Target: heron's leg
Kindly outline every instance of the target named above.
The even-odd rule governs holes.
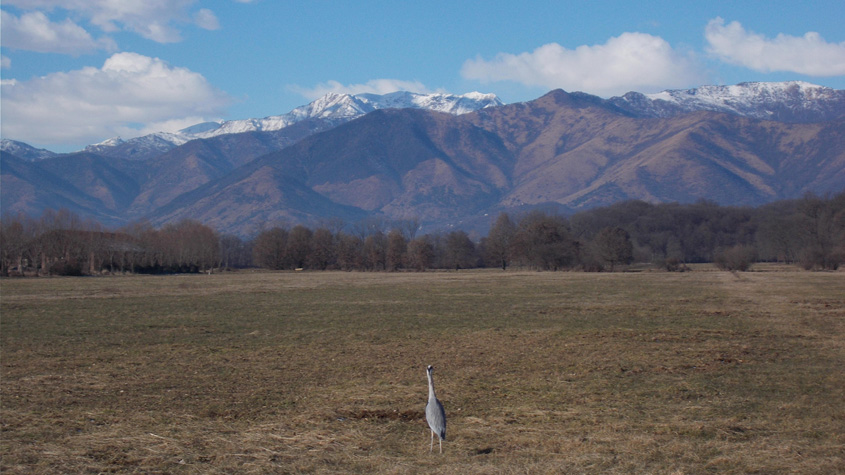
[[[439,442],[440,454],[442,454],[442,439],[439,439]]]
[[[431,431],[431,439],[430,452],[434,451],[433,450],[433,447],[434,431]]]

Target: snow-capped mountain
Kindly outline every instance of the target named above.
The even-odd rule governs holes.
[[[707,87],[659,94],[614,98],[628,110],[608,99],[577,92],[552,91],[537,99],[461,115],[408,108],[460,111],[460,101],[408,94],[369,97],[330,95],[283,116],[245,121],[198,124],[178,133],[150,135],[143,140],[116,140],[100,144],[106,152],[69,154],[32,162],[6,152],[1,153],[0,213],[42,214],[44,210],[65,208],[113,227],[143,218],[157,226],[191,218],[223,232],[246,236],[266,223],[310,224],[336,218],[353,223],[370,216],[391,220],[414,216],[433,229],[483,220],[482,215],[549,205],[568,213],[627,200],[686,203],[704,199],[731,206],[755,206],[781,199],[793,199],[807,193],[840,193],[845,185],[845,111],[840,92],[799,83]],[[796,117],[799,112],[808,124],[744,119],[735,114],[761,114]],[[207,136],[138,162],[147,148],[203,136]],[[667,118],[652,118],[662,111],[675,114]],[[839,118],[819,122],[823,113]],[[262,132],[215,134],[248,130],[266,130]]]
[[[460,115],[488,107],[504,105],[494,94],[484,94],[475,92],[462,95],[442,94],[423,94],[401,91],[382,95],[372,94],[362,94],[354,95],[348,94],[330,93],[304,106],[299,107],[286,114],[258,119],[235,120],[223,122],[215,129],[196,134],[194,138],[206,138],[219,135],[252,131],[274,131],[307,119],[349,120],[379,109],[398,108],[424,109]]]
[[[331,93],[282,115],[260,118],[200,123],[176,132],[160,132],[126,140],[117,137],[86,147],[84,151],[107,156],[141,160],[158,156],[190,141],[246,132],[274,132],[309,119],[321,121],[312,131],[324,130],[359,117],[378,109],[401,108],[424,109],[459,115],[504,104],[494,94],[470,93],[462,95],[395,92],[388,94],[343,94]],[[630,92],[623,96],[604,99],[592,96],[596,101],[635,117],[669,118],[703,110],[734,114],[751,118],[792,123],[806,123],[845,119],[845,91],[798,81],[783,82],[750,82],[726,86],[705,86],[683,90],[668,90],[653,94]],[[36,149],[20,142],[4,140],[2,149],[12,154],[34,160],[53,156],[54,152]],[[278,145],[286,146],[291,142],[283,140]]]
[[[141,160],[165,153],[170,150],[191,140],[187,134],[177,133],[160,132],[127,140],[117,137],[111,138],[99,143],[87,146],[82,150],[85,152],[95,153],[107,156],[119,156],[130,159]]]
[[[705,86],[684,90],[669,90],[654,94],[644,94],[636,92],[630,92],[621,97],[616,97],[609,99],[612,104],[628,112],[639,116],[665,118],[702,110],[729,113],[757,119],[796,123],[826,121],[845,117],[845,90],[837,90],[800,81],[786,82],[749,82],[726,86]]]
[[[375,109],[398,108],[414,108],[431,110],[456,115],[460,115],[476,111],[484,108],[502,106],[503,102],[494,94],[485,94],[477,92],[473,92],[458,96],[447,94],[421,94],[405,92],[397,92],[383,95],[362,94],[355,97],[369,103]]]
[[[276,131],[308,119],[319,119],[332,122],[336,125],[356,118],[378,109],[399,108],[424,109],[459,115],[485,108],[503,105],[496,95],[474,92],[462,95],[442,94],[423,94],[401,91],[382,95],[372,94],[360,94],[356,95],[331,93],[282,115],[258,118],[217,122],[206,122],[186,128],[174,133],[160,132],[126,140],[117,137],[86,147],[84,151],[110,155],[120,146],[122,156],[141,159],[162,153],[192,140],[209,138],[227,134],[250,132],[267,132]]]
[[[22,142],[8,139],[2,139],[0,142],[0,150],[11,154],[25,160],[35,161],[56,156],[57,154],[51,151],[44,149],[38,149]]]
[[[108,150],[126,143],[120,136],[111,138],[99,143],[95,144],[89,145],[82,150],[86,152],[98,153],[103,151]]]

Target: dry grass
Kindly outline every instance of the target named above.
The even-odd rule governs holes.
[[[736,274],[699,269],[689,273],[656,272],[604,274],[476,271],[455,273],[241,273],[222,275],[4,280],[0,299],[2,351],[2,473],[132,472],[158,473],[375,472],[402,473],[703,473],[845,473],[845,274],[773,270]],[[427,394],[424,365],[434,364],[439,397],[447,409],[449,427],[443,455],[428,452],[429,436],[423,414]]]

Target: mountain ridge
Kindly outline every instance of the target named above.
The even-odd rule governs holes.
[[[734,112],[700,110],[658,118],[589,94],[554,90],[532,101],[483,108],[462,115],[419,108],[381,108],[333,126],[322,118],[308,118],[276,131],[227,134],[191,141],[145,161],[83,152],[28,162],[22,159],[3,172],[2,211],[35,214],[46,207],[65,206],[114,226],[144,218],[158,225],[187,218],[211,222],[222,232],[245,234],[269,222],[318,223],[334,216],[350,222],[370,216],[388,220],[417,218],[431,229],[482,221],[485,214],[549,205],[570,212],[632,198],[653,202],[711,200],[730,205],[755,205],[808,193],[839,192],[845,187],[845,118],[806,123],[748,118]],[[794,93],[788,83],[773,89]],[[24,198],[15,197],[14,190],[23,190]]]
[[[644,117],[666,118],[703,110],[729,113],[756,119],[795,123],[818,122],[845,118],[845,90],[838,90],[801,81],[787,81],[774,83],[749,82],[725,86],[705,86],[683,90],[668,90],[653,94],[645,94],[630,92],[620,97],[612,98],[608,101],[622,109]]]
[[[222,135],[250,132],[266,132],[277,131],[307,119],[322,119],[329,122],[323,128],[334,126],[378,109],[389,108],[421,108],[460,115],[482,109],[505,105],[496,95],[473,92],[460,95],[442,93],[426,94],[399,91],[386,94],[351,94],[331,93],[281,115],[260,118],[240,119],[196,124],[176,132],[158,132],[126,140],[116,136],[88,146],[81,151],[141,160],[162,154],[191,140],[206,139]],[[729,113],[757,119],[799,123],[826,121],[845,117],[845,90],[838,90],[801,81],[747,82],[734,85],[707,85],[689,89],[665,90],[659,93],[647,94],[632,91],[624,95],[604,99],[584,93],[574,92],[614,106],[621,111],[640,117],[666,118],[703,110]],[[3,138],[0,149],[31,161],[58,155],[48,150],[38,150],[22,142]],[[22,146],[32,150],[21,150]]]
[[[275,132],[305,120],[314,119],[324,120],[331,126],[359,117],[375,110],[387,108],[417,108],[457,114],[463,114],[486,107],[493,107],[504,104],[493,94],[484,94],[476,92],[458,95],[440,93],[426,94],[400,91],[383,95],[373,94],[357,94],[329,93],[308,104],[296,108],[285,114],[265,117],[215,122],[206,122],[188,127],[176,132],[158,132],[127,140],[115,137],[99,143],[87,146],[83,151],[110,155],[122,154],[127,147],[131,147],[142,152],[135,154],[141,158],[148,158],[154,154],[164,153],[191,140],[206,139],[224,135],[252,132]]]
[[[574,211],[636,198],[652,202],[692,202],[704,198],[731,205],[751,206],[797,196],[807,191],[838,191],[845,187],[845,121],[810,124],[785,124],[702,110],[679,118],[656,119],[632,117],[581,96],[554,91],[534,101],[455,117],[424,111],[379,111],[306,139],[290,147],[261,157],[224,178],[203,186],[214,191],[213,196],[199,188],[191,197],[198,203],[219,202],[245,188],[261,188],[275,194],[281,185],[267,180],[269,169],[338,203],[393,221],[416,217],[426,226],[438,228],[504,210],[555,204]],[[217,217],[202,214],[200,206],[186,199],[179,202],[182,212],[150,215],[155,224],[192,215],[206,221]],[[257,225],[230,214],[231,221],[216,221],[227,230]],[[516,131],[513,122],[532,132]]]

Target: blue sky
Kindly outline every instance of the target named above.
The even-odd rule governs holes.
[[[66,153],[117,135],[128,138],[157,131],[173,131],[205,120],[240,119],[283,114],[328,92],[391,92],[397,90],[452,93],[493,92],[507,103],[531,100],[556,87],[608,97],[630,91],[648,92],[751,81],[801,80],[845,90],[845,2],[839,1],[578,2],[520,1],[412,1],[153,0],[3,0],[0,36],[2,91],[2,137]]]

